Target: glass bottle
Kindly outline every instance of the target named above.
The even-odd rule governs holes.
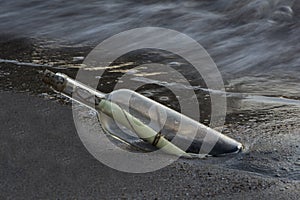
[[[146,141],[154,147],[161,148],[165,151],[171,154],[180,155],[190,157],[193,155],[221,155],[239,152],[242,148],[242,144],[184,115],[148,98],[134,91],[126,89],[119,89],[107,94],[100,92],[69,77],[64,74],[56,73],[46,70],[44,74],[43,81],[52,86],[53,89],[69,97],[78,102],[96,110],[98,112],[100,121],[104,130],[118,137],[117,132],[121,132],[131,137],[137,137]]]

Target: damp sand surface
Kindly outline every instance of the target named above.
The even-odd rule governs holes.
[[[82,199],[87,197],[94,198],[166,198],[200,198],[223,199],[241,198],[246,199],[300,199],[300,156],[299,117],[300,109],[297,102],[297,98],[284,98],[265,96],[262,99],[232,91],[228,96],[228,113],[223,133],[245,144],[245,150],[240,154],[223,157],[213,157],[195,160],[180,159],[166,168],[154,172],[143,174],[130,174],[117,171],[102,164],[89,154],[80,140],[75,129],[70,102],[66,99],[54,93],[40,81],[40,73],[44,68],[29,65],[23,66],[17,63],[2,62],[0,66],[1,76],[1,110],[1,132],[0,183],[1,197],[14,199],[35,198],[75,198]],[[80,64],[74,57],[86,56],[90,47],[69,48],[65,47],[57,48],[41,47],[28,39],[5,40],[5,45],[0,45],[7,50],[1,52],[1,57],[7,60],[13,60],[24,63],[49,64],[62,66],[67,65],[75,66]],[[142,93],[159,96],[163,95],[167,96],[163,89],[150,87],[142,89]],[[60,71],[74,77],[77,69],[65,67],[53,71]],[[172,102],[172,95],[167,103],[176,109],[176,102]],[[203,110],[204,122],[208,115],[207,110]],[[111,74],[105,81],[112,80],[115,74]],[[105,90],[109,91],[112,87],[108,84]],[[120,63],[129,61],[125,59],[118,62]],[[200,93],[200,97],[207,94]],[[167,62],[172,59],[165,59]]]
[[[236,198],[251,199],[255,198],[262,199],[298,199],[300,194],[299,169],[299,157],[297,137],[297,129],[288,133],[285,126],[281,126],[274,132],[260,122],[252,123],[248,125],[228,128],[241,140],[246,142],[245,135],[249,137],[259,131],[267,136],[258,139],[246,152],[230,157],[219,157],[196,160],[180,159],[169,166],[154,172],[143,174],[130,174],[117,171],[102,164],[92,156],[87,151],[80,140],[75,129],[70,106],[61,104],[25,93],[1,92],[1,146],[1,175],[0,189],[2,198],[22,199],[35,198],[104,198],[108,199],[115,198],[191,198],[229,199]],[[282,119],[290,119],[288,115],[280,115]]]

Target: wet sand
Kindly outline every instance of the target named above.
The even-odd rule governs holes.
[[[180,159],[168,167],[151,173],[141,174],[131,174],[119,172],[104,165],[97,160],[87,151],[76,133],[70,104],[55,95],[45,85],[41,84],[39,73],[40,69],[5,63],[0,63],[0,125],[0,199],[64,199],[68,198],[83,199],[116,199],[120,198],[157,199],[173,198],[184,199],[194,198],[217,199],[300,199],[300,145],[299,129],[300,107],[292,105],[265,104],[261,102],[246,102],[241,99],[229,99],[229,107],[236,111],[228,114],[223,132],[246,145],[245,151],[237,155],[194,160]],[[39,58],[39,64],[64,61],[73,65],[72,56],[84,56],[87,51],[80,48],[43,48],[37,54],[37,47],[26,40],[9,40],[4,37],[0,37],[0,58],[31,62]],[[62,72],[75,76],[76,70],[67,69]],[[240,109],[241,104],[247,104],[246,110]]]
[[[233,162],[238,166],[238,161],[250,167],[252,162],[259,162],[263,166],[262,160],[269,159],[271,155],[275,155],[272,151],[263,158],[264,146],[257,143],[257,148],[242,154],[234,156],[230,159],[226,158],[209,158],[205,160],[189,160],[181,159],[166,168],[151,173],[141,174],[129,174],[116,171],[102,164],[90,155],[84,147],[79,138],[75,129],[70,106],[25,93],[1,92],[0,104],[1,102],[0,117],[1,128],[0,141],[1,152],[0,161],[0,190],[1,198],[12,199],[25,199],[40,198],[63,199],[68,198],[87,199],[136,198],[149,199],[182,198],[241,199],[300,199],[300,182],[285,178],[269,176],[240,169],[233,169]],[[296,149],[290,145],[277,145],[276,155],[280,155],[277,163],[281,163],[282,157],[288,152]],[[274,167],[278,167],[273,163],[267,162]],[[259,158],[260,160],[252,161]]]

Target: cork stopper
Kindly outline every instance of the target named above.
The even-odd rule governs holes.
[[[51,71],[47,70],[45,70],[42,78],[43,82],[49,85],[54,89],[60,92],[62,92],[64,90],[66,83],[66,79],[63,75],[59,74],[56,74]]]

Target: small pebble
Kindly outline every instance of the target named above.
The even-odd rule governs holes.
[[[288,171],[288,169],[284,167],[280,168],[281,170]]]
[[[298,161],[294,163],[295,165],[300,166],[300,161]]]

